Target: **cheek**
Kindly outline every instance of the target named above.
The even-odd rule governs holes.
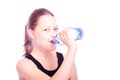
[[[49,38],[49,34],[41,31],[39,30],[40,31],[36,31],[35,36],[35,38],[38,43],[42,43],[48,40]]]
[[[40,34],[42,35],[37,35],[37,40],[41,41],[45,41],[48,40],[48,35],[44,34]]]

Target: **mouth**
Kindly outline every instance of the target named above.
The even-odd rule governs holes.
[[[53,44],[54,44],[56,43],[52,40],[48,41]]]

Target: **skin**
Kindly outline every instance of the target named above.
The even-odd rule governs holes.
[[[70,35],[69,37],[68,32],[69,28],[65,28],[62,32],[59,33],[59,39],[67,46],[68,50],[66,55],[64,55],[64,60],[61,66],[55,74],[51,77],[50,77],[38,69],[34,63],[30,60],[26,58],[20,59],[17,64],[16,66],[18,74],[19,74],[19,80],[68,80],[70,77],[70,80],[78,80],[76,69],[76,67],[74,61],[77,48],[77,46],[75,42],[71,40]],[[32,39],[33,49],[31,53],[30,54],[42,64],[44,68],[48,70],[52,70],[56,69],[58,65],[57,63],[57,59],[55,51],[56,47],[56,46],[53,42],[54,35],[58,33],[58,28],[55,17],[48,15],[42,15],[38,20],[36,28],[33,30],[28,30],[28,32],[30,36]]]

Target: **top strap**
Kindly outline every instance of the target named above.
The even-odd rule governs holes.
[[[64,59],[62,54],[58,52],[55,53],[57,53],[58,63],[58,67],[54,70],[46,70],[39,61],[38,61],[30,54],[26,55],[25,58],[30,59],[32,62],[33,60],[33,62],[37,67],[37,68],[48,75],[48,76],[52,77],[57,70],[58,70],[62,63]]]

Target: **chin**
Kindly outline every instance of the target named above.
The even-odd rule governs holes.
[[[56,46],[52,47],[54,46],[50,47],[51,52],[52,51],[56,50]]]

